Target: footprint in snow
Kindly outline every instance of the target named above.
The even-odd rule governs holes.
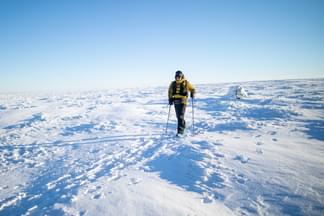
[[[259,148],[257,148],[256,151],[257,154],[263,154],[263,150]]]
[[[219,158],[221,158],[225,157],[225,155],[220,153],[215,153],[214,155]]]
[[[259,141],[255,144],[258,145],[260,145],[258,146],[263,145],[263,143]]]
[[[223,146],[223,144],[219,142],[212,142],[213,145],[218,146]]]
[[[97,187],[92,187],[87,190],[86,193],[88,193],[92,194],[96,192],[101,189],[101,186],[95,186]]]
[[[87,211],[80,211],[79,214],[81,216],[86,215]]]
[[[250,158],[243,155],[236,155],[238,156],[234,157],[234,160],[237,160],[241,162],[242,163],[247,163],[250,159]]]
[[[245,178],[243,174],[237,174],[239,175],[235,176],[235,181],[240,184],[244,184],[245,183],[247,179]]]
[[[95,154],[99,152],[100,152],[101,149],[92,149],[88,152]]]
[[[10,187],[8,186],[2,186],[4,187],[0,187],[0,191],[3,190],[8,189]]]
[[[141,180],[140,179],[132,178],[131,177],[129,184],[130,185],[135,185],[139,183],[140,183]]]
[[[193,144],[199,145],[201,149],[209,149],[210,147],[210,146],[209,142],[205,141],[206,140],[203,140],[199,141],[192,141],[192,145]]]
[[[100,199],[102,196],[102,194],[97,194],[93,196],[92,195],[92,199]]]
[[[268,134],[272,135],[272,136],[277,134],[277,132],[275,131],[269,131]]]
[[[211,195],[205,195],[202,199],[202,203],[206,204],[211,203],[212,203],[214,199],[213,198]]]

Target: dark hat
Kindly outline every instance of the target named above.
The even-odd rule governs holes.
[[[177,72],[176,70],[175,77],[181,77],[182,78],[184,76],[182,72],[183,71],[178,70]]]

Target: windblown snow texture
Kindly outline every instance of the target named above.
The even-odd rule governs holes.
[[[186,116],[188,136],[180,139],[175,137],[176,127],[176,118],[173,108],[171,112],[168,134],[164,134],[168,112],[166,93],[168,87],[80,92],[69,92],[57,94],[41,93],[36,94],[0,93],[0,215],[215,215],[215,211],[219,215],[323,215],[324,208],[324,79],[315,80],[291,80],[201,85],[197,85],[197,97],[195,101],[195,136],[191,130],[191,107],[188,106]],[[248,97],[236,100],[235,89],[240,84],[248,93]]]

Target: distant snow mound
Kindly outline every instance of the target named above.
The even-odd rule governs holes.
[[[244,88],[241,86],[237,86],[236,91],[235,89],[235,93],[236,99],[241,99],[247,97],[248,97],[248,95]]]

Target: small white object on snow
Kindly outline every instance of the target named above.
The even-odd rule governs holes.
[[[236,89],[235,93],[236,99],[240,99],[246,97],[248,97],[248,95],[244,88],[242,86],[238,86]]]

